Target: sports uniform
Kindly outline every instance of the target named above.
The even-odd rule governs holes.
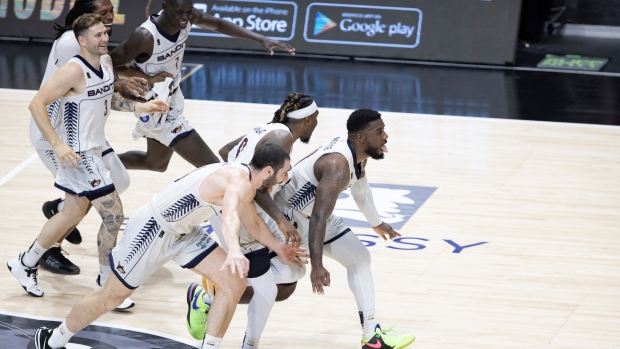
[[[59,67],[65,64],[73,57],[79,54],[80,48],[73,31],[69,30],[64,33],[54,42],[48,58],[47,64],[43,80],[41,86],[57,71]],[[57,158],[50,144],[45,139],[36,125],[32,116],[30,120],[29,135],[31,144],[35,149],[41,160],[55,178],[59,167]],[[130,181],[129,175],[111,146],[106,142],[102,150],[103,161],[110,172],[111,177],[119,194],[123,192],[128,188]],[[61,135],[62,123],[62,106],[59,100],[47,106],[48,113],[51,122],[57,134]]]
[[[186,43],[192,24],[188,23],[187,27],[173,36],[167,34],[156,25],[155,18],[159,16],[161,14],[153,15],[140,26],[149,31],[153,38],[153,52],[147,61],[140,63],[135,60],[131,63],[133,67],[150,76],[154,76],[164,71],[173,75],[173,81],[168,84],[169,94],[166,102],[170,105],[170,110],[165,116],[158,113],[147,115],[135,115],[139,117],[133,135],[135,140],[145,137],[154,139],[168,147],[172,147],[177,140],[195,132],[194,128],[188,123],[183,114],[184,106],[184,98],[179,85],[181,81],[181,67]]]
[[[93,68],[82,56],[77,55],[68,62],[79,64],[83,71],[86,83],[85,89],[81,94],[65,96],[59,100],[62,107],[62,117],[61,139],[67,145],[83,159],[78,162],[79,168],[66,167],[58,169],[55,186],[68,193],[80,196],[85,196],[91,201],[116,191],[108,169],[103,161],[103,148],[106,144],[104,131],[105,123],[110,113],[111,100],[114,92],[114,76],[112,68],[104,57],[100,57],[100,70]]]
[[[221,211],[222,207],[206,201],[200,197],[199,188],[204,179],[216,171],[224,167],[230,167],[244,169],[250,174],[249,168],[243,164],[225,163],[208,165],[197,169],[168,186],[158,194],[147,204],[138,209],[129,220],[122,239],[110,254],[110,264],[114,273],[127,288],[134,289],[141,285],[146,279],[166,262],[171,259],[184,268],[193,268],[218,246],[217,242],[201,229],[200,224],[212,218]]]

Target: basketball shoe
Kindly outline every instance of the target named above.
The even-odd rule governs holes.
[[[364,336],[362,337],[361,346],[362,349],[400,349],[404,348],[408,346],[415,340],[415,336],[408,334],[400,335],[392,334],[388,334],[388,332],[392,332],[394,326],[386,330],[382,330],[378,324],[375,329],[375,333],[369,340]]]
[[[46,327],[39,327],[35,332],[34,338],[35,348],[38,349],[55,349],[55,348],[51,348],[48,343],[48,342],[52,335],[53,330]],[[61,348],[56,348],[58,349],[65,349],[65,347]]]
[[[192,283],[188,288],[187,293],[187,305],[188,307],[186,323],[188,331],[192,337],[198,340],[201,340],[205,337],[208,314],[215,290],[215,286],[205,278],[203,278],[203,284],[206,288],[196,283]]]
[[[53,216],[58,213],[58,206],[62,199],[55,199],[57,200],[48,201],[43,204],[42,209],[43,213],[48,220]],[[80,244],[82,241],[82,237],[78,229],[75,228],[64,238],[68,241],[73,244]]]
[[[122,311],[127,310],[135,306],[135,303],[131,298],[127,297],[121,304],[114,309],[112,310],[118,311]],[[103,286],[100,283],[100,277],[98,274],[96,281],[96,287],[99,288]]]
[[[45,252],[42,256],[40,260],[40,264],[41,268],[56,274],[75,275],[80,273],[80,268],[64,256],[63,251],[61,247],[53,246]]]
[[[12,259],[7,262],[7,266],[10,271],[15,278],[17,278],[20,283],[25,291],[32,296],[37,297],[41,297],[45,294],[40,288],[38,284],[37,276],[38,270],[38,265],[32,268],[26,266],[22,263],[22,259],[23,253],[20,253],[18,257]]]

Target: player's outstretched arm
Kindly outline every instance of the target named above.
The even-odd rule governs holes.
[[[158,100],[153,100],[146,102],[140,102],[133,100],[125,98],[118,93],[113,93],[111,101],[111,109],[124,112],[131,112],[135,111],[141,114],[166,113],[169,109],[169,107],[164,101]]]
[[[79,65],[74,63],[69,63],[59,68],[57,72],[41,87],[31,102],[29,108],[36,124],[41,133],[50,144],[59,161],[62,168],[65,168],[65,163],[73,167],[78,167],[78,161],[82,159],[67,145],[62,142],[56,133],[52,125],[48,115],[46,106],[53,103],[71,91],[75,91],[76,94],[82,92],[85,87],[85,80],[83,71]]]
[[[259,43],[270,55],[274,55],[274,49],[285,51],[293,55],[295,54],[295,49],[289,45],[280,41],[271,39],[262,35],[248,30],[231,22],[218,18],[212,16],[204,12],[194,9],[190,21],[193,24],[205,29],[214,31],[233,37],[251,40]]]

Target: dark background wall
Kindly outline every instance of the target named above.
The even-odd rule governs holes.
[[[620,26],[620,0],[555,0],[554,5],[567,5],[567,23],[578,24],[597,25],[616,26]]]

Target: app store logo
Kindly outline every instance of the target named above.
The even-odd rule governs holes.
[[[376,46],[406,48],[416,48],[420,43],[422,20],[423,15],[421,10],[416,8],[406,8],[326,3],[311,3],[307,8],[305,21],[304,38],[307,42],[347,45]]]

